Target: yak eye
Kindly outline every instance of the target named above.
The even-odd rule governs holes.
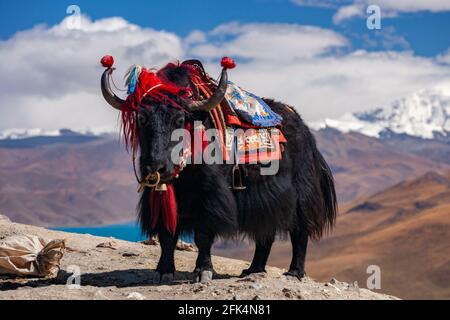
[[[178,128],[183,126],[184,124],[184,117],[180,117],[176,119],[175,122],[176,127],[178,127]]]
[[[141,112],[140,111],[137,115],[137,120],[140,125],[145,125],[148,119],[147,115]]]

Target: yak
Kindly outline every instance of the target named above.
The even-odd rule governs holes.
[[[137,209],[139,222],[143,233],[149,236],[158,235],[161,253],[153,281],[157,283],[168,283],[173,281],[175,272],[174,253],[179,236],[183,233],[192,233],[198,252],[194,273],[194,281],[210,281],[215,275],[211,258],[211,248],[216,239],[233,239],[244,237],[255,242],[254,257],[248,269],[242,271],[242,276],[264,272],[273,242],[278,237],[289,237],[292,245],[292,258],[287,275],[301,279],[305,274],[305,260],[309,238],[317,241],[335,224],[337,205],[333,176],[327,163],[317,147],[313,134],[293,107],[275,100],[263,98],[267,105],[282,118],[281,129],[287,141],[275,175],[260,175],[261,163],[238,164],[244,175],[245,190],[235,190],[230,187],[234,166],[229,164],[188,164],[180,174],[175,172],[177,168],[171,159],[171,152],[177,142],[171,141],[171,133],[195,121],[201,121],[205,128],[213,128],[214,124],[208,115],[224,98],[228,83],[227,68],[223,68],[220,79],[215,83],[212,96],[204,97],[198,93],[186,63],[171,63],[158,71],[158,76],[174,87],[192,88],[193,95],[189,97],[169,90],[163,96],[145,95],[136,105],[131,116],[134,124],[138,151],[140,181],[150,174],[158,173],[158,183],[171,184],[176,198],[177,212],[175,232],[170,232],[160,220],[157,224],[152,223],[155,213],[150,201],[153,186],[144,186]],[[112,91],[111,79],[112,69],[110,64],[102,75],[101,86],[104,99],[115,109],[122,111],[126,102]]]

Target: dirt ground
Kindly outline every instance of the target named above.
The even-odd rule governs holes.
[[[397,299],[393,297],[376,293],[360,288],[354,283],[350,284],[333,279],[326,283],[319,283],[308,277],[301,280],[283,275],[284,270],[272,267],[267,267],[267,274],[255,274],[245,278],[238,277],[242,270],[248,267],[249,262],[214,256],[213,261],[216,273],[214,279],[207,283],[192,283],[196,252],[176,251],[176,264],[177,270],[174,283],[169,285],[153,285],[154,270],[159,257],[159,246],[128,242],[115,239],[53,231],[37,227],[12,223],[0,216],[0,240],[13,235],[36,235],[48,240],[57,239],[66,239],[67,249],[62,259],[61,269],[57,277],[51,279],[23,278],[0,276],[0,299],[132,299],[136,300],[155,299],[222,299],[226,300],[233,299],[353,299]],[[80,279],[80,286],[77,285],[76,279]],[[102,243],[107,245],[98,247]],[[79,273],[79,278],[75,277]]]

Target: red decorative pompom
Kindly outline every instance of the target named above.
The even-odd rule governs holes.
[[[236,67],[236,64],[232,58],[228,57],[223,57],[221,61],[221,65],[222,67],[227,69],[231,69]]]
[[[108,55],[104,56],[101,60],[101,63],[103,67],[107,68],[111,68],[113,66],[114,62],[114,58],[112,56]]]

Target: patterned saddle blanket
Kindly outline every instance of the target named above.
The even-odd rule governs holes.
[[[228,104],[237,115],[241,119],[255,126],[264,128],[273,127],[280,125],[282,121],[282,117],[276,113],[272,111],[270,107],[259,97],[241,88],[229,80],[225,99],[227,100]]]

